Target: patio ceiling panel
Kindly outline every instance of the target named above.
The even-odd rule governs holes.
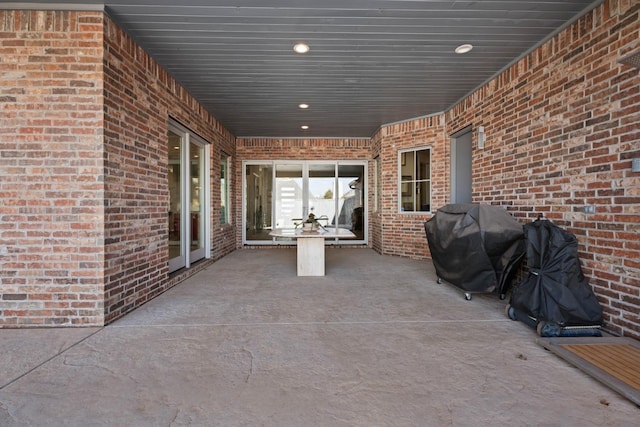
[[[488,0],[484,1],[428,0],[112,0],[106,2],[70,0],[56,5],[65,8],[101,7],[236,136],[309,137],[369,137],[383,124],[442,112],[569,23],[602,2],[589,0],[530,1]],[[292,45],[301,41],[310,45],[310,52],[303,55],[294,53]],[[463,55],[454,54],[455,47],[465,43],[474,44],[473,51]],[[56,4],[26,1],[18,4],[55,9]],[[310,104],[305,111],[297,107],[301,103]],[[308,130],[301,130],[302,123],[310,126]]]

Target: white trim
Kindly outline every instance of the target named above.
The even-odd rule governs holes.
[[[397,163],[397,213],[402,214],[420,214],[422,215],[432,213],[432,197],[433,189],[432,180],[433,166],[432,168],[433,161],[432,156],[433,152],[431,144],[427,146],[422,146],[398,150]],[[429,184],[429,203],[430,211],[424,211],[419,210],[405,211],[402,210],[402,166],[401,159],[403,153],[414,152],[413,174],[412,187],[412,199],[414,204],[414,208],[416,208],[415,189],[416,182],[424,182],[425,180],[417,180],[416,161],[415,153],[419,151],[423,151],[428,149],[429,153],[429,176],[428,180]]]
[[[211,153],[211,145],[205,142],[204,149],[204,166],[201,171],[204,175],[203,184],[206,191],[204,193],[204,206],[202,213],[205,219],[203,222],[204,226],[204,242],[205,258],[210,259],[212,246],[211,241],[212,232],[211,234],[211,217],[212,219],[211,210],[211,175],[210,171],[211,167],[210,163]]]
[[[231,218],[230,214],[231,210],[231,196],[230,191],[231,189],[229,172],[230,174],[230,161],[231,157],[223,151],[221,151],[219,160],[221,171],[222,173],[222,165],[224,161],[225,167],[225,201],[225,223],[220,222],[220,227],[231,224]],[[221,197],[220,204],[222,201]],[[219,179],[218,182],[219,185]]]
[[[272,170],[272,191],[274,192],[271,202],[272,227],[276,228],[274,216],[276,212],[276,199],[275,195],[276,187],[275,182],[276,170],[278,165],[298,165],[302,166],[303,192],[303,216],[308,213],[308,181],[309,165],[318,164],[325,164],[334,165],[334,173],[335,179],[334,194],[336,194],[336,216],[339,203],[337,186],[339,177],[338,174],[340,165],[354,165],[363,167],[363,186],[369,192],[368,168],[369,168],[368,160],[350,160],[346,159],[334,160],[279,159],[275,160],[242,160],[242,167],[242,245],[274,245],[283,244],[280,242],[276,242],[274,237],[269,240],[247,240],[247,187],[246,172],[247,166],[262,165],[270,166]],[[368,240],[368,225],[369,202],[367,194],[363,194],[363,217],[365,220],[363,231],[363,238],[360,240],[328,240],[326,244],[333,245],[337,244],[342,245],[348,244],[359,245],[367,244]],[[295,242],[288,242],[285,244],[295,244]]]
[[[210,172],[211,168],[210,159],[211,146],[206,140],[173,119],[169,119],[168,130],[181,137],[180,167],[180,184],[181,188],[180,201],[180,256],[169,259],[169,271],[173,272],[181,268],[189,268],[193,262],[203,258],[211,258],[211,229],[210,225],[211,217]],[[199,180],[201,187],[201,196],[202,200],[200,212],[199,225],[202,229],[198,237],[199,242],[202,235],[202,247],[192,251],[190,247],[191,237],[191,211],[190,207],[191,177],[191,158],[190,154],[191,142],[204,152],[199,158]]]

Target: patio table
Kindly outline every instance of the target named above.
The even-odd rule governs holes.
[[[280,237],[297,239],[297,276],[325,276],[325,247],[324,240],[328,238],[351,238],[356,236],[350,230],[339,228],[330,228],[320,229],[316,231],[304,231],[300,229],[288,229],[278,228],[268,233],[274,237]]]

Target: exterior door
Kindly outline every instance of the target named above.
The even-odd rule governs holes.
[[[306,214],[304,205],[305,183],[303,179],[303,164],[299,163],[275,164],[275,221],[275,228],[293,228]]]
[[[312,213],[318,221],[323,227],[335,227],[336,205],[338,193],[336,189],[336,166],[334,162],[330,163],[313,163],[308,165],[308,172],[306,198],[306,202],[304,207],[305,213],[304,218]]]
[[[366,167],[364,162],[357,163],[332,161],[299,161],[295,162],[281,161],[244,163],[244,231],[243,244],[271,244],[276,243],[268,233],[275,228],[294,228],[312,212],[323,227],[337,227],[349,229],[356,234],[356,239],[340,240],[340,243],[366,243],[366,218],[365,211],[366,189],[365,183]],[[335,239],[327,243],[336,243],[339,239]],[[295,244],[294,240],[286,244]]]
[[[206,162],[209,150],[205,142],[177,124],[171,124],[168,134],[168,170],[169,192],[170,199],[168,217],[169,241],[169,271],[175,271],[181,268],[188,268],[194,262],[205,257],[209,249],[208,235],[209,213],[208,204],[209,184],[206,171]]]
[[[453,136],[451,140],[451,163],[452,167],[451,176],[451,199],[453,203],[472,203],[472,134],[471,129],[467,129]]]

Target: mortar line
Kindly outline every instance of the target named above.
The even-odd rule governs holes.
[[[415,324],[474,323],[493,323],[511,321],[511,319],[493,319],[479,320],[471,319],[469,320],[426,320],[404,321],[344,321],[312,322],[264,322],[242,323],[185,323],[163,324],[143,324],[121,325],[109,325],[108,328],[117,328],[121,329],[134,328],[163,328],[186,327],[211,327],[244,326],[302,326],[325,325],[352,325],[399,324]]]

